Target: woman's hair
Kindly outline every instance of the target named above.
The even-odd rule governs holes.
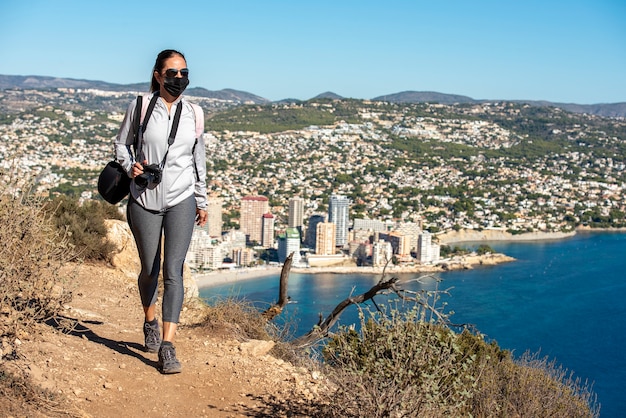
[[[171,49],[167,49],[160,52],[157,57],[153,68],[151,81],[150,92],[160,91],[160,86],[154,75],[154,71],[156,71],[160,74],[163,69],[165,60],[177,55],[185,59],[185,56],[180,52],[176,50]]]

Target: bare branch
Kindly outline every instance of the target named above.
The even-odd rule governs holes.
[[[421,306],[435,316],[437,321],[445,324],[451,327],[466,328],[473,328],[473,325],[469,324],[455,324],[450,322],[448,316],[435,308],[436,304],[428,301],[423,295],[424,292],[419,292],[401,289],[395,285],[390,288],[401,300],[413,302]],[[442,294],[449,295],[450,288],[443,290],[439,290],[438,288],[434,291],[436,300]],[[414,280],[419,281],[423,278]],[[433,276],[425,276],[429,278]],[[406,296],[408,295],[415,295],[413,296]]]
[[[366,292],[360,295],[353,297],[349,297],[338,304],[327,318],[317,326],[306,334],[292,341],[290,344],[296,347],[306,347],[327,336],[329,330],[336,322],[344,310],[350,305],[362,303],[373,298],[376,295],[385,290],[392,289],[399,279],[394,277],[386,281],[380,281],[374,286]]]
[[[389,259],[385,265],[381,278],[377,284],[361,295],[355,296],[351,295],[337,305],[325,320],[320,312],[318,324],[306,334],[294,340],[289,344],[298,348],[309,346],[326,337],[345,309],[351,305],[359,304],[371,300],[378,311],[382,311],[373,299],[376,295],[388,290],[394,293],[402,300],[417,303],[431,313],[439,321],[454,326],[462,327],[465,325],[454,325],[449,323],[447,316],[438,310],[424,297],[423,293],[402,289],[397,286],[399,280],[396,276],[388,280],[385,279],[385,271],[389,263]],[[287,294],[289,273],[291,268],[294,253],[291,253],[286,259],[281,272],[280,279],[279,295],[277,303],[268,308],[262,315],[269,321],[281,314],[289,299]],[[436,290],[436,295],[448,292]]]
[[[288,293],[287,295],[289,273],[291,268],[294,253],[292,252],[287,258],[284,263],[281,272],[280,278],[279,295],[277,303],[268,308],[262,315],[269,321],[281,314],[284,307],[288,302]]]

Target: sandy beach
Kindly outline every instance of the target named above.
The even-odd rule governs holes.
[[[279,266],[263,266],[259,267],[238,269],[231,269],[192,275],[192,276],[196,281],[198,289],[227,284],[234,284],[242,281],[254,279],[262,277],[273,276],[279,276],[283,267]]]

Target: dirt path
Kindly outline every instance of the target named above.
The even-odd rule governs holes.
[[[201,328],[181,325],[175,341],[178,356],[183,366],[183,373],[175,375],[161,375],[156,368],[157,355],[143,352],[142,314],[135,282],[116,270],[101,266],[81,266],[72,301],[66,307],[64,316],[80,322],[70,334],[61,333],[53,326],[42,325],[31,335],[24,335],[19,342],[19,359],[9,363],[26,371],[31,378],[43,387],[66,397],[77,409],[77,415],[97,417],[227,417],[280,416],[278,405],[288,403],[287,399],[311,399],[318,388],[319,380],[315,374],[266,354],[269,342],[255,341],[242,342],[211,336]],[[194,314],[193,309],[184,309],[181,318],[181,323]]]

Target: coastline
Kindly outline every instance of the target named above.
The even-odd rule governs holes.
[[[414,273],[434,273],[455,270],[467,270],[482,266],[496,265],[515,261],[515,258],[499,253],[494,254],[457,256],[432,265],[389,266],[385,267],[360,266],[334,266],[303,268],[292,268],[289,272],[308,274],[350,274],[354,273],[359,274],[384,275]],[[441,243],[446,245],[470,242],[507,241],[511,242],[522,241],[536,241],[559,240],[574,237],[577,233],[614,232],[625,233],[626,229],[577,227],[575,231],[569,232],[536,232],[514,235],[502,230],[484,230],[480,231],[472,230],[450,231],[437,236]],[[242,269],[231,269],[192,275],[199,289],[228,284],[234,284],[244,281],[271,276],[279,276],[282,270],[282,266],[262,266]]]
[[[457,231],[449,231],[436,235],[441,244],[446,245],[468,242],[493,241],[508,241],[512,242],[521,241],[536,241],[557,240],[570,238],[576,235],[577,231],[567,232],[529,232],[515,235],[501,229],[497,229],[471,230],[465,229]]]
[[[366,266],[362,267],[356,266],[335,266],[308,268],[292,268],[291,272],[311,274],[325,273],[338,274],[348,274],[352,273],[361,274],[386,275],[416,273],[434,273],[455,270],[468,270],[476,267],[494,265],[515,261],[515,258],[499,253],[492,254],[456,256],[450,259],[442,260],[436,264],[430,264],[424,265],[420,264],[410,265],[390,265],[386,267],[381,267]]]
[[[322,273],[335,274],[349,274],[353,273],[360,274],[384,275],[419,273],[432,273],[456,270],[466,270],[481,266],[495,265],[503,263],[515,261],[513,257],[498,253],[494,254],[457,256],[450,259],[443,260],[436,264],[428,265],[420,265],[400,266],[392,265],[385,267],[334,266],[307,268],[292,268],[289,273],[318,274]],[[244,281],[271,276],[280,276],[282,266],[264,267],[228,270],[192,275],[199,289],[228,284],[234,284]]]

